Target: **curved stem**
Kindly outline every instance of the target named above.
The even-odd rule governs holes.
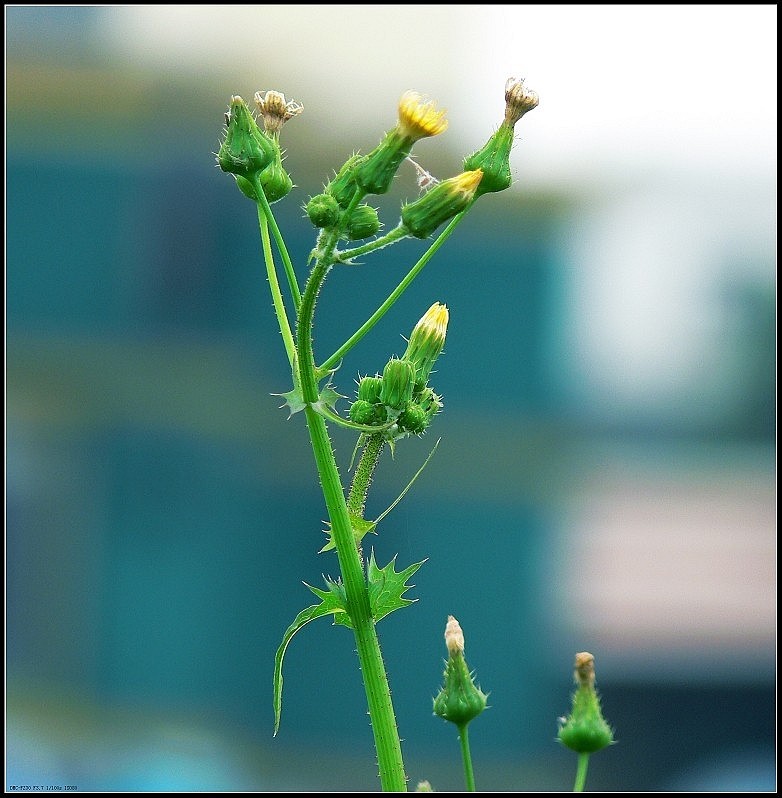
[[[287,316],[277,277],[269,236],[268,223],[267,218],[259,203],[258,208],[259,225],[262,241],[264,258],[274,307],[289,362],[292,368],[295,358],[295,345],[290,325]]]
[[[590,753],[582,752],[578,754],[578,760],[576,777],[573,792],[584,792]]]
[[[466,787],[467,791],[473,792],[476,791],[473,769],[469,744],[468,729],[468,724],[466,723],[458,727]]]
[[[354,334],[319,367],[320,372],[328,371],[332,367],[369,332],[393,305],[429,261],[444,243],[467,212],[470,206],[458,214],[448,225],[419,260],[386,299],[372,315]]]
[[[301,300],[301,296],[292,263],[283,238],[264,192],[258,175],[254,182],[255,192],[257,196],[259,209],[263,211],[264,216],[268,222],[282,259],[284,268],[294,304],[294,309],[298,312]]]
[[[345,262],[362,255],[377,250],[394,243],[409,235],[405,227],[400,223],[396,228],[366,244],[352,249],[337,252],[337,257],[340,262]]]

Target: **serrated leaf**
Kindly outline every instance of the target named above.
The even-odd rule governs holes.
[[[347,398],[334,390],[330,385],[326,385],[320,393],[318,403],[333,410],[336,410],[336,403],[341,398]]]
[[[280,724],[283,680],[282,673],[283,659],[288,646],[294,635],[309,622],[317,618],[333,613],[335,622],[344,615],[348,622],[340,621],[344,625],[351,626],[347,611],[343,585],[326,580],[329,589],[324,591],[305,584],[322,602],[318,605],[310,606],[299,613],[284,634],[282,642],[276,653],[273,679],[274,735],[276,736]]]
[[[376,623],[381,619],[395,610],[413,603],[418,600],[402,598],[402,594],[415,585],[405,585],[406,580],[416,572],[426,560],[411,565],[399,572],[394,571],[396,556],[382,569],[377,566],[372,550],[368,567],[368,583],[370,604],[372,615]]]
[[[364,536],[369,533],[376,534],[376,521],[366,520],[359,516],[349,512],[350,521],[356,543],[360,543]],[[329,536],[328,543],[317,553],[322,553],[337,548],[331,530],[331,525],[328,521],[326,532]]]
[[[299,387],[294,387],[291,391],[279,394],[274,394],[272,395],[284,397],[285,403],[281,407],[287,406],[289,409],[289,418],[296,413],[304,409],[306,405],[303,398],[303,393]]]

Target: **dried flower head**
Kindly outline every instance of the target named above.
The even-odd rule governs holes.
[[[512,77],[507,80],[505,87],[505,100],[506,104],[505,121],[508,125],[513,126],[524,114],[533,109],[539,104],[539,99],[537,93],[525,87],[523,78],[517,79]]]
[[[445,117],[446,112],[438,110],[433,102],[427,100],[415,91],[407,91],[401,96],[398,107],[399,125],[402,135],[415,141],[441,133],[447,129],[448,123]]]
[[[595,681],[595,677],[594,656],[588,652],[580,652],[575,655],[575,662],[574,679],[577,684],[589,687],[593,686]]]
[[[465,645],[463,632],[457,619],[449,614],[444,634],[446,645],[450,655],[464,652]]]
[[[254,100],[262,116],[265,130],[270,135],[278,134],[284,123],[303,112],[304,106],[292,100],[287,101],[282,93],[272,90],[268,91],[259,91],[255,93]]]

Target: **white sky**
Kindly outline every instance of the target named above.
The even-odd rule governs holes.
[[[100,35],[113,52],[153,67],[201,73],[228,72],[235,82],[226,91],[250,96],[255,89],[278,88],[318,113],[330,113],[329,126],[339,137],[357,124],[391,125],[397,97],[410,87],[434,97],[450,113],[449,144],[456,150],[463,138],[472,150],[501,118],[505,78],[522,76],[541,97],[540,107],[517,128],[526,145],[516,157],[528,180],[545,182],[613,174],[645,172],[658,164],[730,174],[776,172],[777,10],[776,5],[282,5],[106,7]]]

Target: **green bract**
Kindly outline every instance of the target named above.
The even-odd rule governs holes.
[[[218,164],[223,171],[248,178],[259,173],[272,162],[278,149],[274,143],[260,130],[244,100],[238,96],[233,96],[231,100],[226,133],[217,155]]]

